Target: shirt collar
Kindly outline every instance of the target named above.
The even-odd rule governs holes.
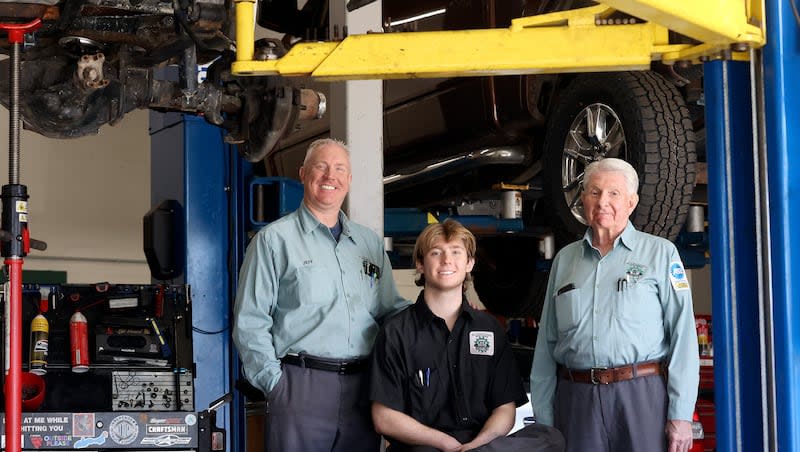
[[[304,233],[310,233],[320,227],[327,229],[329,228],[325,225],[324,225],[313,215],[304,202],[301,202],[298,212],[299,219],[301,227]],[[349,219],[341,209],[338,214],[338,219],[342,226],[342,235],[352,239],[349,222]]]
[[[421,290],[413,307],[414,312],[420,324],[427,324],[437,318],[430,309],[424,299],[424,289]],[[476,310],[471,307],[467,301],[465,296],[462,296],[461,312],[459,316],[464,316],[471,319],[474,318]]]
[[[612,249],[621,244],[632,251],[639,239],[638,232],[629,220],[623,232],[615,240]],[[585,244],[584,249],[587,250],[592,250],[592,228],[588,227],[582,239]]]
[[[621,243],[630,250],[633,250],[635,246],[639,239],[639,235],[637,231],[630,221],[628,221],[627,225],[618,239],[618,242]]]

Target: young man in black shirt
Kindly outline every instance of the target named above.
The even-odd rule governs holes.
[[[423,287],[415,305],[386,322],[377,339],[372,359],[370,394],[373,420],[377,431],[388,438],[391,452],[452,451],[562,451],[564,445],[563,436],[554,429],[544,426],[530,426],[511,436],[506,436],[513,426],[517,407],[528,402],[520,375],[503,329],[494,317],[470,307],[463,293],[474,264],[476,244],[474,236],[457,221],[448,220],[443,223],[430,225],[420,235],[413,251],[419,277],[415,284]]]

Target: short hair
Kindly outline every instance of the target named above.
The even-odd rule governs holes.
[[[342,141],[337,139],[331,138],[322,138],[314,141],[310,144],[306,152],[303,162],[304,167],[314,153],[320,149],[327,146],[332,145],[339,147],[345,151],[347,155],[348,161],[350,158],[350,151],[346,144]]]
[[[440,239],[448,242],[460,239],[466,250],[468,259],[475,259],[476,249],[476,240],[474,235],[458,221],[451,219],[446,219],[445,222],[430,224],[421,232],[416,241],[413,252],[415,263],[423,263],[425,255],[432,249],[435,242]],[[415,281],[416,286],[424,286],[425,283],[424,274],[420,274]],[[473,279],[471,275],[468,271],[462,289],[466,291],[467,283]]]
[[[587,166],[584,171],[583,188],[585,189],[588,182],[595,173],[602,172],[621,172],[625,179],[629,195],[636,194],[638,190],[639,180],[637,172],[629,163],[624,160],[616,158],[606,158],[601,160],[593,162]]]

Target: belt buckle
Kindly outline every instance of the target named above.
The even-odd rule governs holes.
[[[604,384],[609,384],[607,383],[603,383],[599,380],[597,378],[595,374],[596,371],[601,371],[606,370],[609,368],[607,367],[594,367],[590,369],[590,382],[595,385]]]
[[[339,362],[338,365],[338,374],[341,375],[346,375],[346,371],[347,369],[348,363],[344,362]]]

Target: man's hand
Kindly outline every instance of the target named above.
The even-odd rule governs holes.
[[[516,406],[514,402],[510,402],[499,406],[494,409],[481,430],[478,435],[469,442],[462,445],[458,452],[464,452],[478,448],[487,444],[496,438],[506,435],[513,427],[516,410]]]
[[[668,443],[668,452],[688,452],[692,445],[693,441],[692,427],[691,422],[683,420],[668,420],[666,426],[665,431]]]
[[[443,438],[444,442],[440,443],[437,448],[445,452],[462,452],[462,444],[458,440],[453,437],[449,435],[444,434]]]
[[[473,441],[471,441],[471,442],[463,444],[458,450],[457,448],[457,452],[465,452],[473,450],[484,445],[485,444],[478,444]]]
[[[455,438],[446,433],[422,424],[407,414],[390,408],[378,402],[372,402],[372,417],[376,432],[382,435],[389,436],[401,442],[413,445],[429,446],[447,452],[459,452],[462,444]]]

